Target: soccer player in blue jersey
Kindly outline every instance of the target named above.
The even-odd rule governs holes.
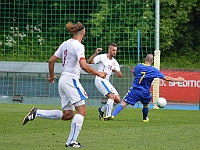
[[[134,70],[134,80],[130,89],[123,99],[123,100],[120,105],[117,106],[110,117],[105,117],[104,120],[109,120],[114,119],[115,116],[124,108],[129,104],[134,106],[136,102],[140,101],[143,105],[142,113],[143,115],[143,122],[149,122],[148,113],[148,105],[152,98],[150,91],[152,81],[156,78],[165,79],[163,80],[174,82],[180,82],[184,81],[184,78],[180,77],[175,78],[168,76],[166,76],[157,69],[155,67],[151,66],[154,60],[154,56],[151,54],[147,54],[147,55],[145,58],[145,62],[137,65]]]

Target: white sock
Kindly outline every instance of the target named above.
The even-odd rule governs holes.
[[[107,104],[107,108],[105,109],[107,109],[106,113],[106,117],[111,116],[111,114],[113,107],[114,100],[110,99],[108,99],[106,106]]]
[[[63,112],[59,110],[37,110],[36,118],[37,117],[49,119],[62,119]]]
[[[105,105],[101,108],[102,113],[103,112],[105,112],[107,108],[107,104]]]
[[[75,114],[75,115],[71,123],[71,128],[69,136],[67,141],[66,144],[70,144],[76,142],[79,134],[81,130],[83,124],[84,118],[83,116],[79,114]]]

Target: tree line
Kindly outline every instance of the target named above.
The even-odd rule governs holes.
[[[119,46],[119,51],[117,58],[121,64],[125,64],[129,66],[136,64],[138,55],[138,31],[140,31],[140,60],[142,61],[144,56],[148,53],[153,53],[155,49],[155,0],[149,0],[145,1],[137,0],[72,0],[67,1],[63,0],[59,1],[51,0],[1,0],[0,19],[1,23],[0,28],[0,59],[7,61],[48,61],[48,59],[62,42],[72,36],[66,32],[65,25],[67,21],[77,22],[79,21],[85,24],[87,33],[83,43],[86,48],[86,57],[89,57],[97,47],[102,47],[106,53],[108,42],[116,42]],[[200,30],[199,26],[200,22],[200,0],[160,0],[160,39],[161,61],[161,67],[180,68],[200,68]]]

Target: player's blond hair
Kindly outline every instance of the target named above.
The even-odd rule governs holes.
[[[85,27],[81,22],[79,22],[75,24],[71,23],[73,22],[68,22],[66,25],[67,30],[72,34],[75,34],[79,31],[83,30]]]

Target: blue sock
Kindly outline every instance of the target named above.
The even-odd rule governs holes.
[[[143,107],[142,111],[143,115],[143,120],[146,120],[146,118],[148,115],[148,107]]]
[[[123,106],[122,105],[118,105],[112,113],[112,116],[116,116],[123,108]]]

